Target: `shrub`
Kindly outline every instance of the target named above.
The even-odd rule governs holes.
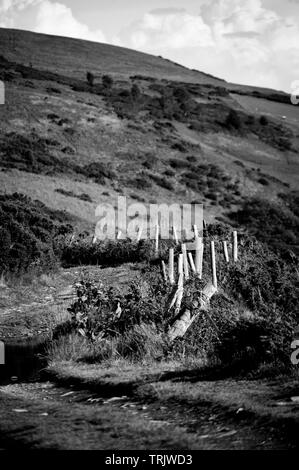
[[[268,186],[269,184],[269,182],[266,178],[262,177],[260,178],[259,178],[258,182],[264,186]]]
[[[89,72],[87,72],[86,77],[87,81],[89,85],[89,86],[93,87],[94,85],[95,77],[93,73]]]
[[[94,181],[100,184],[105,184],[105,180],[104,178],[110,179],[114,179],[116,176],[115,172],[108,167],[108,165],[102,162],[93,162],[83,167],[82,172],[84,174],[88,177],[94,179]]]
[[[113,78],[109,75],[103,75],[102,78],[102,83],[104,87],[104,88],[108,90],[112,88],[113,84]]]
[[[170,159],[169,162],[171,167],[175,169],[189,168],[190,164],[188,161],[175,159]]]
[[[263,115],[262,115],[259,120],[260,124],[263,126],[264,126],[268,125],[268,121],[269,122],[267,117]]]
[[[190,99],[190,95],[187,89],[183,87],[175,87],[173,91],[173,94],[176,99],[181,103],[184,103]]]
[[[166,178],[163,176],[153,174],[149,174],[150,178],[159,186],[170,191],[174,189],[172,182],[167,178]]]
[[[27,136],[13,132],[12,132],[0,137],[0,154],[1,156],[0,165],[6,168],[16,168],[20,170],[36,173],[49,173],[57,171],[68,170],[71,166],[66,162],[62,162],[51,154],[52,150],[60,146],[56,140],[41,137],[34,133],[29,134]]]
[[[137,84],[133,84],[131,90],[131,95],[134,101],[136,101],[140,98],[141,94],[140,88],[139,88]]]
[[[64,236],[72,231],[72,225],[65,223],[73,220],[63,212],[55,211],[49,209],[39,201],[34,201],[24,195],[16,193],[12,195],[6,195],[0,196],[0,272],[7,272],[19,274],[30,270],[43,271],[49,270],[59,262],[60,250],[60,241]]]
[[[255,198],[245,200],[242,207],[237,213],[230,213],[231,218],[247,229],[251,233],[274,250],[279,252],[284,255],[286,259],[290,259],[290,250],[295,249],[299,238],[299,218],[295,215],[285,206]]]
[[[233,109],[231,109],[226,119],[225,124],[227,128],[232,129],[232,128],[237,130],[241,129],[242,126],[242,122],[238,112]]]

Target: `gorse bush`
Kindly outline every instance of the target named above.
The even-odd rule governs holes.
[[[114,81],[113,83],[113,78],[109,75],[103,75],[102,79],[102,83],[105,89],[109,89],[108,90],[112,88]]]
[[[112,240],[106,239],[93,244],[90,237],[86,238],[81,238],[70,244],[66,244],[63,248],[61,259],[63,264],[67,266],[86,265],[90,264],[93,265],[112,266],[130,262],[134,263],[153,260],[157,258],[155,251],[155,244],[153,240],[141,240],[139,241],[127,239],[121,240]],[[160,256],[166,257],[168,252],[169,247],[174,246],[174,241],[162,240],[160,244]]]
[[[226,119],[225,124],[227,128],[232,128],[237,130],[241,129],[242,125],[242,123],[241,119],[239,115],[236,110],[231,109]]]
[[[0,272],[20,274],[31,269],[43,271],[49,270],[59,262],[60,254],[60,247],[65,235],[72,231],[72,226],[66,223],[67,221],[72,222],[72,219],[63,212],[55,211],[49,209],[39,201],[33,201],[28,197],[18,193],[11,195],[0,195]]]
[[[296,214],[297,210],[296,202],[298,198],[294,192],[291,196],[282,196],[287,204],[278,204],[255,198],[245,200],[240,210],[235,213],[229,213],[230,217],[237,222],[239,226],[246,227],[250,233],[254,235],[261,241],[265,243],[271,248],[282,255],[286,259],[291,260],[290,252],[298,253],[299,227],[299,218]]]

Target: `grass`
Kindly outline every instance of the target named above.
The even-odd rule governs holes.
[[[174,426],[170,437],[168,428],[144,419],[143,416],[129,414],[124,410],[108,406],[100,407],[89,407],[85,405],[61,402],[52,402],[17,398],[1,392],[1,405],[0,442],[2,448],[13,449],[80,450],[86,449],[94,450],[129,449],[133,448],[138,450],[163,449],[167,450],[180,449],[205,448],[204,443],[200,443],[194,435]],[[15,413],[14,409],[26,409],[27,413]]]

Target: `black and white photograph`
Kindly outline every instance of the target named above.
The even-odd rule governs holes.
[[[297,451],[299,442],[299,0],[10,0],[0,0],[0,450],[12,458],[19,451],[99,451],[96,466],[135,468],[200,468],[204,451],[244,451],[252,456],[258,451]]]

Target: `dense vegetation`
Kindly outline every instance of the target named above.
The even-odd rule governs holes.
[[[230,217],[267,245],[290,262],[295,254],[298,255],[299,230],[298,203],[298,192],[293,192],[288,195],[282,195],[281,198],[285,204],[272,203],[258,198],[249,199],[244,201],[240,210],[235,213],[231,213]]]
[[[191,357],[208,361],[209,365],[218,365],[232,373],[246,373],[267,367],[267,371],[284,372],[291,369],[290,358],[290,345],[297,322],[296,315],[296,306],[298,294],[298,282],[294,276],[293,268],[259,242],[245,234],[240,237],[240,262],[227,264],[223,261],[221,241],[229,236],[229,229],[222,226],[211,226],[206,233],[205,239],[206,247],[211,239],[215,240],[217,252],[217,268],[221,289],[212,300],[210,311],[198,311],[198,296],[203,286],[211,277],[209,253],[206,249],[202,281],[195,276],[185,283],[183,300],[181,311],[188,309],[192,315],[199,314],[198,318],[183,338],[170,343],[166,333],[175,318],[174,311],[169,306],[175,290],[163,280],[159,267],[152,264],[144,265],[139,280],[133,282],[126,293],[96,283],[88,274],[76,284],[77,299],[70,309],[73,327],[82,338],[76,360],[94,362],[121,357],[132,359]]]
[[[57,211],[52,211],[39,201],[34,201],[23,195],[17,193],[12,195],[0,195],[0,272],[20,274],[27,271],[33,270],[37,272],[49,270],[55,266],[59,260],[59,240],[72,230],[71,222],[74,222],[66,213]]]

